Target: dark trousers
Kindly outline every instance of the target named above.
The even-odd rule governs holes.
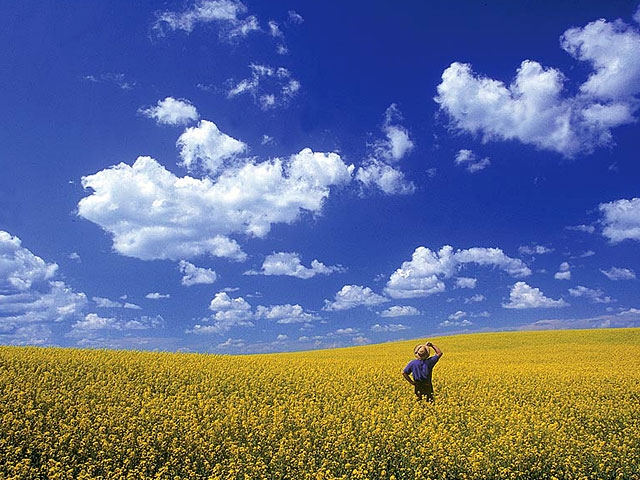
[[[416,380],[415,383],[415,393],[418,400],[421,400],[424,395],[429,402],[434,402],[434,399],[432,382],[428,380]]]

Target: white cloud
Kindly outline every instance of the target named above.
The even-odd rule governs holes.
[[[76,261],[80,263],[81,263],[81,259],[80,255],[76,252],[72,252],[69,256],[69,259]]]
[[[334,301],[326,300],[324,310],[331,311],[336,311],[349,309],[362,306],[372,307],[389,301],[389,300],[373,292],[370,288],[356,285],[344,285],[341,290],[336,293]]]
[[[640,5],[639,5],[636,10],[636,11],[633,16],[633,18],[636,23],[640,23]]]
[[[321,318],[311,313],[305,312],[303,308],[299,305],[284,304],[284,305],[263,306],[259,305],[256,309],[255,318],[261,318],[269,320],[274,320],[280,324],[305,323]]]
[[[121,308],[122,304],[116,301],[111,300],[107,298],[95,296],[91,298],[96,304],[98,308]]]
[[[522,255],[541,255],[551,253],[555,250],[552,248],[541,245],[533,244],[531,245],[524,245],[519,247],[518,252]]]
[[[378,188],[388,195],[401,194],[411,194],[416,190],[413,182],[407,181],[403,172],[397,168],[391,165],[397,162],[413,149],[414,145],[406,128],[398,123],[403,119],[395,103],[391,104],[387,109],[384,116],[385,119],[382,128],[385,138],[376,141],[373,145],[373,151],[370,158],[357,170],[356,177],[366,188]]]
[[[139,305],[127,302],[125,302],[123,306],[123,308],[128,309],[140,310],[143,308],[139,306]]]
[[[304,22],[304,20],[302,16],[295,11],[293,10],[289,10],[288,13],[288,18],[290,22],[296,24],[300,24]]]
[[[214,176],[222,170],[226,163],[231,162],[239,157],[239,155],[246,152],[248,148],[246,144],[220,131],[215,123],[203,119],[196,127],[187,128],[177,141],[177,145],[180,150],[181,164],[191,172],[203,171],[210,176]]]
[[[472,289],[476,288],[477,280],[476,278],[466,277],[459,277],[455,279],[455,284],[456,288],[465,288]]]
[[[211,284],[215,282],[217,278],[216,272],[210,269],[198,267],[188,261],[182,260],[179,263],[179,270],[184,274],[181,280],[182,286],[192,286],[198,284]]]
[[[470,321],[466,319],[460,321],[446,320],[444,321],[439,323],[439,327],[443,328],[456,327],[465,327],[473,325],[473,322]]]
[[[249,311],[252,307],[241,297],[233,299],[229,296],[227,292],[218,292],[210,302],[209,309],[215,312],[234,311]]]
[[[389,308],[380,312],[379,315],[386,318],[392,318],[404,316],[414,316],[422,314],[418,309],[412,306],[397,306],[397,305]]]
[[[592,234],[593,233],[595,232],[595,228],[593,225],[589,225],[581,224],[582,225],[570,226],[565,227],[565,229],[573,231],[578,231]]]
[[[377,332],[396,332],[408,329],[409,327],[406,326],[402,324],[387,324],[383,325],[379,324],[374,324],[371,328],[372,331]]]
[[[201,319],[202,324],[197,324],[191,329],[187,329],[184,333],[205,334],[218,334],[226,332],[236,327],[253,327],[251,307],[243,297],[232,298],[225,292],[218,292],[210,302],[209,309],[214,312],[210,317]]]
[[[238,82],[228,81],[232,85],[227,94],[228,98],[233,98],[245,94],[250,94],[263,110],[268,110],[274,108],[288,105],[291,99],[297,95],[301,87],[300,82],[293,77],[290,71],[283,67],[279,67],[275,68],[267,65],[254,64],[250,64],[251,76]]]
[[[466,312],[460,310],[448,316],[449,321],[450,320],[456,320],[454,321],[460,320],[468,316]]]
[[[568,262],[562,262],[559,267],[559,271],[554,274],[554,278],[558,280],[569,280],[571,279],[571,275],[570,266]]]
[[[403,172],[393,167],[374,158],[369,160],[366,164],[358,169],[355,178],[368,188],[378,188],[387,195],[400,195],[411,194],[415,192],[415,185],[411,182],[407,181]]]
[[[610,303],[614,301],[611,297],[605,295],[601,289],[591,289],[580,285],[574,288],[570,288],[569,291],[570,295],[576,297],[583,297],[588,299],[594,303],[601,303],[605,304]]]
[[[268,135],[264,134],[263,133],[261,144],[264,145],[271,144],[274,142],[274,138]]]
[[[58,270],[58,264],[48,263],[23,246],[20,239],[4,231],[0,231],[0,325],[5,343],[16,344],[48,344],[51,337],[51,330],[46,324],[73,318],[81,313],[87,303],[86,295],[74,291],[63,282],[53,280]],[[31,324],[30,328],[25,328],[25,324]]]
[[[599,270],[606,276],[611,280],[617,281],[618,280],[628,280],[635,279],[636,275],[634,271],[627,268],[622,268],[613,266],[608,270]]]
[[[221,29],[220,33],[222,37],[232,38],[242,36],[246,36],[251,32],[259,30],[257,19],[253,16],[242,18],[247,11],[247,7],[238,1],[230,0],[196,0],[195,4],[188,10],[180,12],[166,11],[159,13],[153,27],[156,34],[163,36],[169,31],[180,30],[190,34],[198,24],[217,23]]]
[[[229,338],[224,342],[220,343],[216,346],[219,348],[242,348],[246,345],[246,341],[242,339],[235,339]]]
[[[336,272],[341,272],[345,270],[340,266],[327,266],[321,262],[315,259],[311,263],[311,267],[306,267],[301,263],[300,254],[293,252],[276,252],[265,257],[261,271],[256,272],[251,270],[244,273],[250,275],[265,275],[269,276],[276,275],[282,275],[291,276],[303,279],[308,279],[320,274],[330,274]]]
[[[34,284],[44,282],[52,278],[56,273],[58,269],[58,265],[54,263],[47,263],[41,258],[35,255],[27,249],[21,246],[21,242],[19,238],[12,235],[5,231],[0,231],[0,293],[20,291],[28,291]]]
[[[611,128],[635,121],[634,114],[638,107],[635,97],[640,91],[640,35],[637,29],[620,21],[610,22],[600,19],[580,28],[568,29],[561,38],[561,47],[575,58],[590,64],[594,71],[583,84],[575,96],[567,96],[564,90],[565,76],[557,69],[544,67],[535,61],[527,60],[523,61],[512,83],[508,86],[500,81],[476,75],[469,64],[454,62],[443,73],[435,100],[450,117],[453,127],[474,134],[481,134],[484,141],[497,140],[516,140],[546,150],[556,151],[567,157],[572,157],[582,152],[591,152],[594,148],[612,143]]]
[[[542,308],[567,307],[569,304],[563,299],[554,300],[545,296],[539,288],[530,287],[526,282],[517,282],[512,288],[510,292],[510,298],[509,303],[501,305],[505,308],[514,309]]]
[[[123,73],[103,73],[105,74],[93,75],[86,75],[82,77],[83,80],[88,81],[94,83],[99,83],[112,84],[118,87],[123,90],[130,90],[137,86],[137,81],[128,79]]]
[[[145,260],[160,259],[186,259],[206,254],[240,260],[247,258],[236,241],[229,238],[230,233],[264,238],[274,223],[294,223],[303,212],[319,213],[332,188],[350,183],[353,166],[347,166],[336,153],[312,152],[309,148],[304,150],[284,160],[277,158],[260,163],[249,162],[239,166],[226,168],[215,181],[207,177],[200,179],[176,176],[150,157],[139,157],[132,166],[123,163],[82,178],[83,186],[93,192],[78,203],[78,215],[97,224],[112,235],[114,250],[120,254]]]
[[[158,292],[151,292],[147,294],[146,294],[145,298],[155,300],[162,299],[166,299],[170,298],[171,294],[162,294]]]
[[[271,19],[268,23],[269,29],[269,33],[272,37],[276,38],[280,38],[283,37],[283,34],[279,27],[278,23],[272,20]]]
[[[156,106],[138,110],[147,117],[154,119],[158,124],[173,125],[183,125],[198,120],[199,116],[196,107],[187,100],[176,99],[172,97],[168,97],[158,101]]]
[[[468,249],[454,251],[452,247],[447,245],[441,248],[439,252],[435,252],[425,247],[419,247],[414,251],[411,261],[406,261],[390,276],[384,292],[392,298],[409,298],[422,297],[441,292],[445,290],[443,279],[450,278],[463,266],[471,263],[483,266],[492,266],[502,269],[514,277],[531,275],[530,269],[521,260],[509,257],[499,248],[491,248],[475,247]]]
[[[455,160],[455,166],[464,166],[468,172],[473,173],[483,170],[491,164],[490,159],[486,157],[482,159],[478,159],[475,154],[471,150],[465,149],[460,149],[456,155]]]
[[[115,318],[107,317],[101,317],[94,313],[88,313],[83,320],[78,320],[72,327],[72,329],[77,330],[88,330],[111,329],[119,329],[122,327],[119,323]]]
[[[485,296],[481,294],[476,294],[471,297],[467,298],[465,298],[464,302],[465,304],[482,302],[482,301],[486,300]]]
[[[601,221],[604,227],[602,232],[613,244],[628,239],[640,241],[640,198],[637,197],[630,200],[622,199],[607,203],[600,204],[599,209],[602,215]]]

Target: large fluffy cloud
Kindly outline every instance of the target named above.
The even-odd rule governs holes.
[[[347,166],[338,154],[315,152],[306,149],[286,159],[277,158],[259,163],[249,162],[225,169],[216,180],[209,178],[178,177],[150,157],[139,157],[132,166],[123,163],[82,178],[83,187],[93,192],[78,203],[78,215],[97,224],[112,235],[114,249],[120,254],[145,260],[158,259],[186,259],[205,254],[242,260],[246,257],[237,242],[228,236],[233,234],[264,237],[274,223],[291,223],[297,220],[303,211],[319,213],[332,187],[349,183],[354,166]]]
[[[441,292],[445,290],[445,285],[443,279],[449,278],[453,275],[465,264],[475,264],[483,266],[492,266],[502,269],[512,276],[518,277],[530,275],[531,271],[521,260],[509,257],[499,248],[490,248],[476,247],[454,251],[453,247],[446,245],[436,252],[422,246],[415,250],[410,261],[406,261],[390,276],[385,289],[385,293],[392,298],[409,298],[422,297]]]
[[[199,118],[196,107],[186,100],[182,100],[171,97],[166,98],[158,101],[156,106],[138,110],[144,115],[150,118],[155,119],[158,124],[175,125],[180,125],[189,123],[195,121]]]
[[[602,216],[601,221],[603,225],[603,235],[607,237],[611,242],[616,243],[627,239],[640,241],[640,198],[635,197],[629,200],[623,199],[607,203],[600,204],[599,209]]]
[[[578,60],[590,63],[594,71],[580,87],[578,94],[569,97],[564,90],[565,76],[557,69],[544,67],[536,61],[524,60],[510,86],[500,81],[475,74],[469,64],[454,62],[443,73],[435,100],[451,120],[453,127],[474,134],[480,134],[484,140],[516,140],[542,149],[556,151],[570,158],[581,152],[591,152],[595,147],[611,143],[611,128],[634,121],[638,103],[635,97],[640,91],[640,35],[637,29],[621,21],[610,22],[600,19],[583,27],[568,29],[561,38],[561,47]]]
[[[0,343],[37,344],[48,343],[51,331],[47,325],[54,322],[58,322],[78,316],[87,304],[86,294],[73,291],[65,282],[53,280],[58,267],[55,263],[48,263],[23,246],[20,239],[4,231],[0,231]]]
[[[335,295],[334,301],[326,300],[324,310],[331,311],[336,311],[350,309],[359,306],[365,306],[369,307],[376,306],[389,301],[384,297],[373,292],[370,288],[357,285],[345,285]]]
[[[529,286],[526,282],[517,282],[512,288],[510,292],[509,303],[502,304],[504,308],[515,309],[544,308],[565,307],[569,305],[563,298],[556,300],[546,297],[540,289]]]
[[[339,266],[328,266],[315,259],[311,263],[311,267],[305,267],[302,263],[299,254],[294,252],[276,252],[265,257],[261,271],[251,271],[245,272],[245,274],[256,275],[265,275],[269,276],[276,275],[282,275],[291,276],[303,279],[308,279],[320,274],[328,274],[343,271],[343,268]]]

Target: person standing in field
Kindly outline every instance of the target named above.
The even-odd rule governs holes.
[[[415,387],[415,393],[418,400],[422,400],[424,394],[429,402],[434,402],[432,379],[432,372],[433,368],[443,354],[441,350],[430,342],[425,344],[417,345],[414,349],[415,359],[409,362],[402,372],[404,378]],[[430,357],[429,347],[433,348],[436,354]],[[413,377],[412,380],[410,373]]]

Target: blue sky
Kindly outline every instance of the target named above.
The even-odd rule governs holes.
[[[635,2],[540,2],[505,6],[502,2],[306,3],[205,0],[166,3],[90,2],[63,7],[51,1],[5,4],[2,19],[0,161],[0,344],[240,353],[301,350],[485,331],[639,326],[640,202],[637,143],[640,108],[640,12]]]

